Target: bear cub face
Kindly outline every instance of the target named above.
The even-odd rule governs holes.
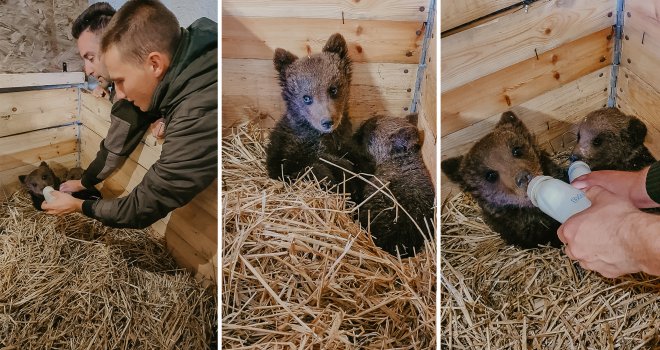
[[[646,126],[638,118],[624,114],[616,108],[603,108],[590,113],[578,124],[577,143],[574,147],[571,156],[571,160],[581,160],[585,162],[594,170],[638,170],[654,162],[655,159],[644,145],[644,141],[647,131]]]
[[[58,187],[60,182],[59,178],[58,178],[47,164],[47,163],[42,161],[37,169],[34,170],[27,175],[20,175],[19,179],[26,187],[31,194],[39,196],[43,198],[43,189],[48,186],[56,188]]]
[[[441,163],[442,169],[451,180],[462,185],[475,197],[496,205],[510,205],[522,207],[534,207],[527,195],[527,185],[532,178],[543,174],[539,152],[532,136],[523,123],[512,112],[506,112],[502,116],[494,130],[476,143],[465,156],[446,160]]]
[[[334,34],[327,41],[321,53],[300,59],[292,53],[280,48],[276,49],[273,61],[279,76],[279,81],[282,88],[282,95],[287,105],[287,112],[300,122],[306,122],[321,133],[329,133],[335,130],[341,124],[344,111],[348,109],[348,101],[351,78],[351,63],[346,42],[341,34]]]

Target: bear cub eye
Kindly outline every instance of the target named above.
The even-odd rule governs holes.
[[[595,137],[592,141],[592,145],[595,146],[600,146],[602,143],[602,139],[599,137]]]
[[[523,155],[523,151],[522,147],[513,147],[512,151],[512,155],[517,158],[519,158]]]
[[[47,175],[42,175],[42,180],[47,180],[48,176],[47,178]]]
[[[486,181],[493,183],[497,181],[499,176],[497,172],[492,170],[490,170],[486,172],[485,177]]]
[[[311,105],[313,101],[312,99],[313,98],[307,95],[304,95],[303,98],[303,102],[307,105]]]
[[[332,97],[336,97],[338,92],[338,91],[337,87],[333,86],[329,88],[328,91],[331,96]]]

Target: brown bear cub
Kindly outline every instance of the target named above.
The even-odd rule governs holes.
[[[359,220],[363,227],[369,229],[377,245],[392,255],[397,255],[397,251],[403,257],[414,256],[423,246],[427,227],[433,227],[434,202],[435,192],[429,173],[424,164],[420,150],[419,133],[417,129],[417,115],[413,114],[405,118],[385,117],[374,117],[364,122],[354,136],[357,143],[369,157],[368,162],[360,162],[361,172],[371,173],[376,177],[369,180],[379,186],[389,183],[387,188],[397,201],[412,217],[414,222],[400,209],[396,210],[391,199],[374,187],[368,184],[363,189],[363,196],[368,199],[359,210]]]
[[[25,185],[31,197],[33,204],[36,209],[41,210],[41,206],[45,198],[43,194],[43,189],[48,186],[50,186],[57,190],[61,184],[61,180],[56,175],[46,162],[42,161],[37,169],[34,170],[27,175],[20,175],[19,178],[20,182]],[[73,197],[85,200],[90,199],[96,200],[102,198],[101,193],[95,188],[90,189],[85,189],[79,192],[71,193]],[[77,167],[69,170],[66,176],[66,180],[78,180],[81,178],[83,170]]]
[[[534,177],[540,175],[547,175],[567,181],[565,171],[552,161],[547,153],[539,149],[532,134],[515,114],[509,111],[504,113],[493,131],[478,141],[465,155],[441,161],[441,169],[452,181],[458,183],[464,190],[473,196],[482,209],[485,222],[508,243],[525,248],[534,248],[541,244],[549,243],[557,248],[561,244],[556,233],[560,223],[545,214],[533,205],[526,193],[529,181]]]
[[[351,77],[351,63],[346,42],[340,34],[334,34],[328,39],[321,53],[299,59],[288,51],[278,48],[275,52],[273,61],[279,76],[279,81],[282,88],[282,96],[286,104],[286,112],[273,129],[267,149],[267,169],[270,177],[276,179],[294,179],[306,172],[306,167],[311,167],[313,175],[319,180],[325,179],[329,185],[343,182],[345,175],[343,171],[318,159],[323,158],[349,170],[354,169],[349,157],[353,154],[351,142],[352,129],[348,114]]]
[[[656,161],[644,144],[644,140],[647,133],[647,128],[638,118],[624,114],[618,108],[603,108],[590,113],[578,124],[577,143],[572,151],[571,160],[581,160],[588,164],[592,170],[616,170],[629,171],[640,170]]]

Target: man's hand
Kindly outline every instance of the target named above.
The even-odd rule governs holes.
[[[68,180],[60,185],[59,191],[67,193],[72,193],[81,191],[85,189],[87,189],[82,185],[81,180]]]
[[[40,207],[48,214],[62,216],[71,213],[78,212],[82,212],[82,206],[83,200],[79,199],[73,197],[69,194],[58,191],[54,191],[50,193],[55,198],[51,203],[44,201]]]
[[[164,118],[161,118],[151,124],[152,132],[152,134],[155,138],[160,139],[164,138],[165,132]]]

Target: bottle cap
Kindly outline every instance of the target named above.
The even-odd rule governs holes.
[[[569,166],[568,170],[568,174],[569,182],[572,182],[571,183],[577,178],[583,175],[590,173],[591,171],[590,167],[584,162],[582,161],[575,161]]]

